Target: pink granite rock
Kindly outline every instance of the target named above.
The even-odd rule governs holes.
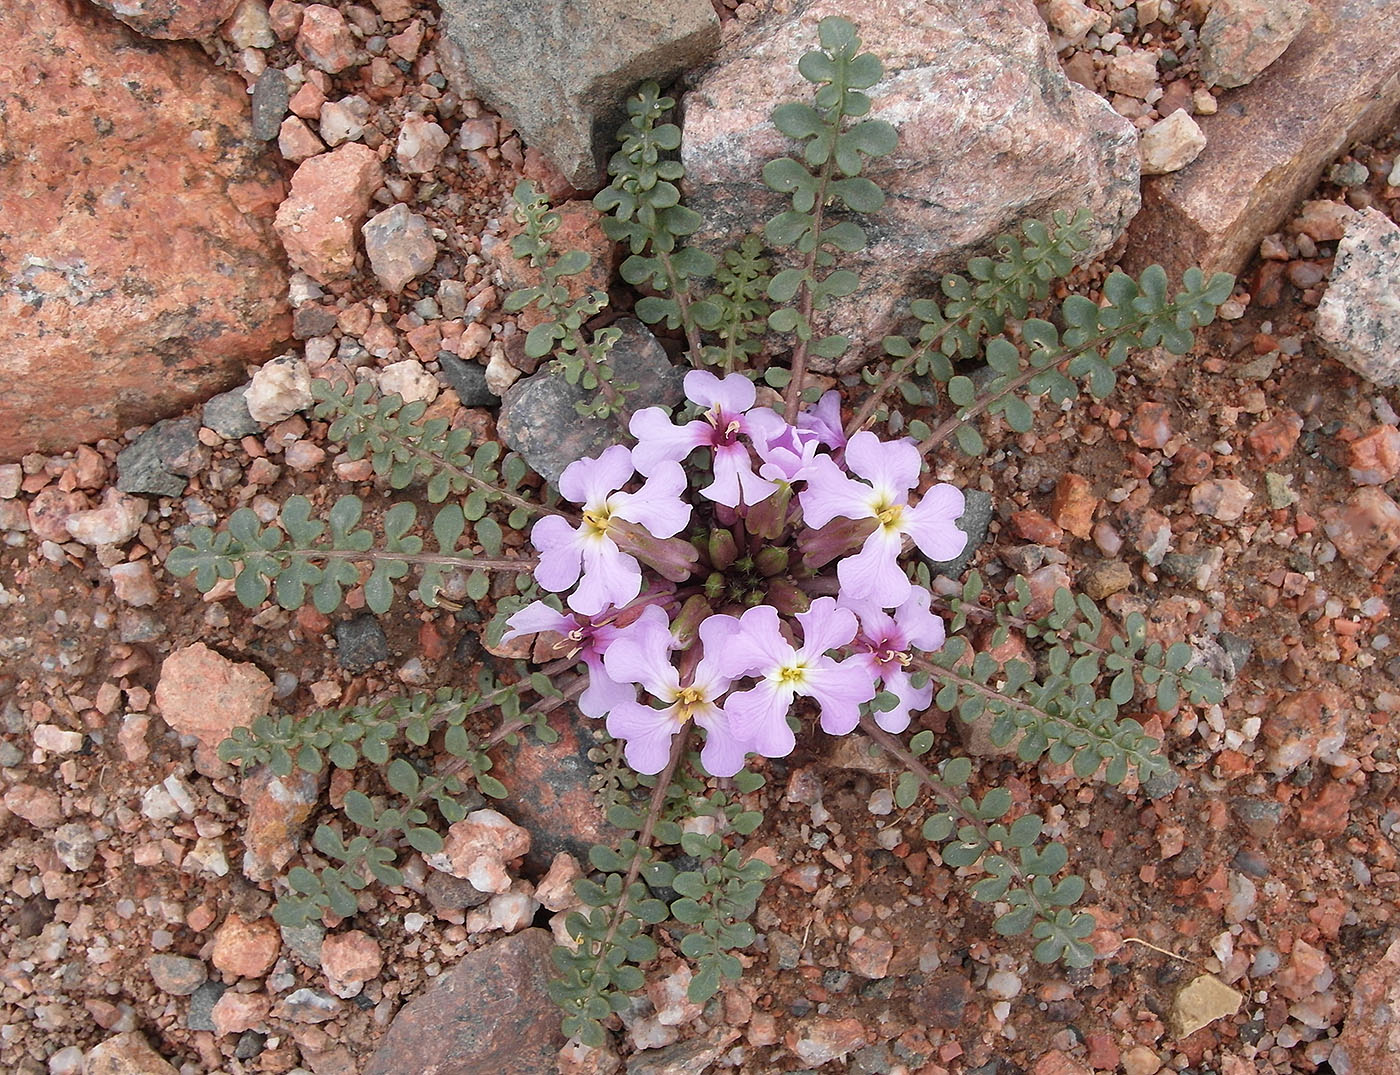
[[[103,1041],[88,1052],[84,1060],[83,1073],[89,1075],[177,1075],[177,1069],[153,1050],[142,1034],[133,1031],[118,1034]]]
[[[237,914],[230,914],[215,933],[210,962],[230,980],[240,977],[260,978],[273,967],[281,948],[281,938],[277,925],[270,919],[246,920]]]
[[[377,154],[365,145],[351,142],[302,162],[293,177],[291,192],[276,213],[276,229],[292,265],[323,283],[348,276],[354,268],[356,252],[356,233],[367,216],[372,197],[384,178]]]
[[[295,44],[297,52],[310,64],[328,73],[337,73],[352,65],[359,56],[354,37],[344,16],[336,8],[321,4],[312,4],[305,7]]]
[[[867,91],[873,100],[872,116],[894,123],[900,138],[894,154],[871,162],[866,172],[888,195],[883,209],[861,220],[871,245],[864,251],[843,256],[841,264],[862,274],[857,292],[834,303],[826,327],[856,339],[878,339],[889,329],[902,302],[925,292],[932,274],[962,267],[969,255],[986,252],[993,239],[1031,217],[1048,219],[1055,210],[1090,209],[1094,218],[1089,256],[1109,246],[1138,209],[1137,132],[1099,96],[1067,81],[1056,62],[1045,25],[1030,2],[927,0],[872,0],[855,13],[836,0],[815,0],[798,14],[759,21],[724,43],[718,59],[687,96],[682,158],[688,173],[687,203],[709,222],[700,238],[707,247],[732,244],[771,216],[781,201],[758,180],[764,162],[793,148],[769,121],[773,107],[788,100],[810,100],[812,88],[798,73],[795,58],[815,46],[820,18],[843,13],[857,21],[862,42],[883,61],[886,77]],[[851,354],[841,361],[842,370],[860,365],[863,356]]]
[[[0,162],[6,221],[0,235],[0,367],[0,460],[35,450],[58,450],[145,423],[227,388],[289,336],[286,269],[272,241],[271,218],[284,192],[276,164],[251,135],[246,89],[241,79],[215,69],[200,49],[180,43],[155,48],[106,14],[54,0],[0,5],[0,37],[10,43],[0,58],[0,114],[5,116],[4,143],[25,150]]]
[[[1374,575],[1382,565],[1400,546],[1400,505],[1382,490],[1374,486],[1366,486],[1357,490],[1345,505],[1324,511],[1325,531],[1340,553],[1356,571],[1368,577]]]
[[[354,983],[370,981],[377,977],[383,965],[383,957],[379,946],[375,940],[361,930],[351,930],[340,934],[328,934],[323,940],[320,951],[321,968],[329,978],[339,983]]]
[[[1342,1023],[1342,1030],[1329,1059],[1334,1075],[1393,1075],[1400,1068],[1396,1059],[1400,1054],[1400,1019],[1395,1018],[1400,1009],[1400,940],[1391,940],[1383,955],[1369,958],[1358,976],[1352,989],[1350,1011]]]
[[[170,654],[162,665],[154,699],[166,723],[182,734],[195,735],[206,747],[215,748],[235,727],[250,725],[256,718],[265,714],[272,700],[273,684],[255,665],[231,661],[199,642]]]
[[[1222,96],[1217,113],[1198,118],[1207,146],[1187,169],[1143,181],[1143,208],[1130,225],[1122,266],[1135,273],[1152,262],[1163,264],[1174,278],[1192,264],[1210,271],[1240,272],[1266,236],[1278,230],[1344,146],[1364,140],[1391,123],[1400,100],[1400,20],[1393,18],[1393,0],[1315,0],[1313,20],[1295,38],[1285,63],[1275,63],[1247,86]]]
[[[238,4],[238,0],[93,0],[93,2],[109,11],[129,27],[146,37],[166,40],[200,38],[214,34],[220,25],[231,15]]]
[[[443,852],[429,857],[430,865],[470,882],[479,891],[493,893],[506,892],[512,883],[506,865],[529,851],[531,839],[529,833],[495,810],[481,809],[472,812],[463,820],[449,827]]]

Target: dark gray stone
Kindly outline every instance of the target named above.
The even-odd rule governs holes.
[[[263,1051],[268,1035],[252,1030],[248,1030],[241,1035],[235,1047],[234,1054],[235,1058],[241,1060],[249,1060],[258,1056]]]
[[[434,870],[425,880],[424,893],[435,910],[440,911],[462,910],[480,906],[491,898],[490,894],[477,889],[467,880]]]
[[[281,124],[286,116],[290,97],[289,83],[282,71],[268,66],[255,82],[251,97],[252,130],[254,137],[264,141],[271,141],[278,137]]]
[[[389,651],[385,634],[377,619],[371,614],[362,614],[335,624],[334,631],[338,647],[338,662],[342,668],[352,672],[364,671],[381,661],[389,659]]]
[[[117,456],[117,488],[123,492],[172,497],[182,495],[187,485],[187,477],[197,473],[209,461],[210,451],[198,441],[199,420],[187,418],[159,421],[139,437],[134,443]]]
[[[726,1047],[738,1037],[737,1031],[721,1026],[704,1036],[676,1043],[662,1048],[645,1050],[629,1057],[625,1075],[698,1075],[711,1069]]]
[[[440,351],[437,357],[441,371],[440,376],[457,394],[462,404],[469,407],[494,407],[500,404],[499,398],[487,387],[484,367],[478,363],[465,361],[450,352]]]
[[[260,433],[263,427],[251,417],[246,401],[246,396],[249,386],[244,384],[210,399],[204,406],[202,413],[203,425],[229,440]]]
[[[312,921],[299,926],[280,925],[280,934],[284,944],[307,966],[319,969],[321,965],[320,950],[326,931],[324,926],[319,922]]]
[[[1286,809],[1283,803],[1273,800],[1267,800],[1244,797],[1238,797],[1230,801],[1230,810],[1235,819],[1252,835],[1259,839],[1265,839],[1273,833],[1281,823]]]
[[[212,1018],[212,1009],[228,987],[224,983],[213,981],[206,981],[191,994],[186,1017],[186,1026],[191,1031],[214,1031],[215,1027]]]
[[[1180,774],[1176,769],[1169,768],[1163,771],[1156,772],[1143,783],[1142,790],[1149,799],[1160,799],[1173,793],[1180,786],[1182,779]]]
[[[708,0],[654,0],[642,5],[626,0],[442,0],[443,28],[457,55],[442,65],[450,80],[461,70],[469,83],[453,89],[485,102],[523,136],[526,142],[549,157],[573,186],[585,190],[606,182],[605,161],[625,112],[625,99],[646,78],[665,84],[671,77],[702,63],[720,43],[719,20]]]
[[[1218,641],[1231,661],[1236,675],[1242,671],[1252,657],[1253,645],[1248,639],[1227,631],[1222,631],[1218,637]]]
[[[964,489],[965,509],[963,514],[957,521],[957,527],[969,535],[967,546],[962,553],[953,560],[940,563],[931,563],[933,573],[955,579],[961,577],[981,547],[985,544],[993,511],[993,499],[990,494],[976,489]]]
[[[579,459],[596,456],[609,446],[624,441],[624,432],[615,419],[604,421],[580,417],[575,405],[589,400],[590,394],[577,385],[569,385],[562,372],[547,369],[523,379],[506,391],[497,427],[505,444],[522,455],[533,469],[551,482],[556,482],[566,466]],[[634,412],[648,406],[677,406],[683,397],[684,372],[671,365],[663,348],[638,320],[625,319],[616,323],[623,333],[611,352],[611,362],[617,383],[638,383],[638,389],[627,396],[628,406]]]

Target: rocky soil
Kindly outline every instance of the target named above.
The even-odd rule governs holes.
[[[307,410],[310,375],[367,378],[491,439],[502,390],[531,369],[501,300],[515,273],[504,244],[506,196],[523,174],[563,197],[576,193],[548,160],[466,90],[433,6],[401,0],[336,5],[209,1],[147,6],[146,35],[197,38],[200,46],[142,44],[91,8],[56,7],[63,40],[108,34],[140,52],[167,47],[248,88],[257,160],[226,168],[246,204],[279,203],[264,242],[281,241],[293,270],[269,306],[216,317],[191,299],[180,315],[220,320],[219,354],[177,391],[204,405],[63,452],[35,451],[0,466],[0,1068],[23,1075],[420,1072],[801,1072],[1082,1075],[1086,1072],[1383,1075],[1400,1070],[1390,1011],[1400,1002],[1397,752],[1399,737],[1400,399],[1383,363],[1360,373],[1327,356],[1312,332],[1344,234],[1361,210],[1400,219],[1400,138],[1392,116],[1291,196],[1283,225],[1252,240],[1235,297],[1189,356],[1141,355],[1109,401],[1040,409],[1033,433],[995,432],[983,460],[944,459],[936,476],[991,494],[994,514],[975,563],[995,585],[1020,571],[1044,589],[1074,583],[1115,614],[1144,611],[1155,638],[1191,640],[1230,686],[1224,705],[1141,715],[1174,764],[1154,799],[990,755],[977,778],[1035,804],[1087,879],[1099,961],[1082,973],[1035,965],[1022,941],[1003,939],[919,832],[922,813],[893,808],[894,768],[851,743],[806,736],[792,757],[762,764],[769,785],[751,798],[767,815],[746,849],[774,865],[744,979],[702,1009],[683,1000],[689,971],[666,953],[607,1051],[565,1048],[542,988],[552,925],[588,843],[604,837],[589,785],[607,753],[589,721],[557,712],[560,742],[498,759],[510,795],[472,851],[470,884],[413,860],[403,889],[367,888],[353,917],[291,931],[271,922],[272,878],[295,858],[298,837],[353,785],[242,776],[213,752],[229,728],[269,709],[291,713],[465,681],[507,663],[479,639],[486,608],[428,610],[406,598],[376,618],[357,589],[336,615],[243,608],[226,587],[203,596],[162,566],[192,525],[213,525],[244,504],[270,520],[285,497],[388,492]],[[1222,50],[1202,68],[1205,4],[1049,1],[1043,8],[1066,71],[1141,130],[1175,114],[1205,124],[1275,57]],[[1080,270],[1089,291],[1116,259],[1172,261],[1181,251],[1149,228]],[[1150,148],[1158,162],[1189,157],[1197,138],[1181,119]],[[28,266],[34,289],[89,287],[71,266]],[[254,372],[244,320],[272,323],[261,344],[287,356]],[[948,752],[965,749],[955,720],[934,710],[919,718]],[[588,210],[576,207],[565,228],[609,264]],[[727,41],[772,5],[718,7]],[[82,397],[81,421],[123,420]]]

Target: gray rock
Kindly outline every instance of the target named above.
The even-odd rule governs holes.
[[[264,1049],[267,1038],[266,1034],[252,1030],[247,1030],[240,1036],[234,1050],[235,1059],[249,1060],[257,1057]]]
[[[1245,797],[1236,797],[1230,801],[1230,811],[1241,826],[1258,839],[1265,839],[1275,831],[1282,821],[1286,808],[1283,804],[1274,800],[1268,800]]]
[[[188,418],[159,421],[139,437],[134,443],[117,456],[117,488],[123,492],[177,497],[185,491],[188,477],[198,472],[207,463],[210,452],[197,439],[200,420]]]
[[[1032,217],[1048,220],[1055,210],[1090,209],[1094,222],[1085,259],[1104,249],[1120,234],[1139,207],[1137,133],[1103,99],[1064,77],[1035,6],[988,0],[899,0],[855,9],[839,0],[812,0],[793,14],[752,23],[724,43],[719,59],[686,97],[682,160],[687,170],[686,203],[707,221],[697,240],[708,247],[728,246],[761,226],[787,199],[768,190],[759,179],[764,163],[794,148],[769,120],[774,106],[790,100],[810,101],[813,87],[799,76],[795,60],[817,44],[817,22],[827,15],[844,14],[856,21],[863,44],[883,61],[886,77],[870,89],[872,116],[894,124],[900,140],[893,154],[870,162],[865,171],[888,195],[883,209],[860,219],[870,245],[860,253],[843,255],[840,264],[861,274],[861,283],[851,296],[835,301],[820,325],[858,340],[878,340],[891,329],[908,297],[927,293],[936,273],[961,269],[972,254],[987,252],[994,238]],[[857,369],[866,357],[853,351],[840,361],[838,369]]]
[[[1181,774],[1175,769],[1170,768],[1156,772],[1143,783],[1142,789],[1149,799],[1159,799],[1171,794],[1179,787],[1182,781]]]
[[[738,1036],[738,1031],[721,1026],[702,1036],[656,1049],[647,1049],[636,1053],[627,1060],[626,1075],[698,1075],[709,1070],[723,1052]]]
[[[362,614],[335,624],[334,631],[338,646],[338,661],[341,667],[352,672],[364,671],[389,657],[387,639],[381,626],[372,614]]]
[[[326,932],[325,927],[319,922],[311,921],[301,926],[280,925],[280,934],[284,944],[307,966],[319,969],[321,964],[320,951]]]
[[[260,433],[262,426],[251,417],[246,400],[249,384],[243,384],[229,391],[216,396],[205,403],[202,412],[203,425],[229,440]]]
[[[1317,338],[1334,358],[1367,379],[1383,387],[1400,384],[1400,291],[1400,228],[1381,212],[1368,208],[1356,215],[1346,229],[1338,249],[1327,290],[1317,310],[1314,329]]]
[[[392,293],[400,293],[409,282],[432,268],[437,256],[437,247],[426,219],[420,215],[412,213],[404,203],[397,203],[367,220],[362,229],[366,251],[375,274],[380,283]]]
[[[1305,0],[1217,0],[1211,6],[1200,31],[1200,73],[1207,86],[1237,88],[1248,84],[1284,53],[1312,15],[1312,6]]]
[[[500,399],[487,387],[485,367],[475,362],[467,362],[449,352],[439,351],[437,358],[441,371],[441,378],[454,389],[463,405],[471,407],[495,407]]]
[[[215,1027],[212,1018],[212,1009],[228,987],[221,982],[206,981],[191,994],[186,1016],[186,1028],[193,1031],[214,1031]]]
[[[460,92],[483,100],[553,162],[573,186],[582,189],[599,186],[606,178],[605,161],[612,148],[616,130],[625,117],[625,98],[645,78],[665,83],[673,76],[704,61],[720,41],[719,21],[708,0],[655,0],[643,5],[623,0],[446,0],[441,5],[446,35],[456,46],[468,84]],[[450,78],[455,64],[443,65]]]
[[[957,527],[969,535],[967,546],[961,554],[953,560],[940,563],[931,563],[932,573],[954,579],[960,578],[986,540],[993,511],[993,499],[989,493],[975,489],[964,489],[965,509],[963,514],[957,521]]]
[[[71,822],[58,827],[52,834],[56,855],[66,868],[75,872],[82,872],[91,865],[95,856],[97,842],[90,825],[82,822]]]
[[[396,1075],[404,1070],[405,1057],[413,1057],[415,1070],[503,1075],[552,1075],[557,1069],[557,1054],[564,1042],[557,1009],[545,990],[552,973],[550,958],[554,940],[546,929],[530,928],[471,952],[449,972],[438,978],[426,993],[409,1002],[399,1012],[364,1070],[364,1075]]]
[[[274,67],[267,67],[254,83],[251,100],[252,129],[254,137],[267,142],[278,138],[281,124],[287,113],[290,96],[289,82],[282,71]]]
[[[479,906],[491,899],[491,894],[478,890],[468,880],[435,870],[428,876],[423,892],[435,910],[440,911],[461,910]]]
[[[208,980],[207,968],[200,960],[188,957],[162,954],[157,954],[147,958],[147,965],[156,986],[165,993],[176,996],[190,996]]]
[[[598,455],[603,449],[622,440],[623,432],[615,420],[603,421],[580,417],[574,405],[588,400],[591,395],[577,385],[569,385],[561,372],[547,369],[519,381],[505,393],[497,428],[504,442],[524,457],[533,469],[551,482],[556,482],[566,467],[575,460]],[[646,328],[636,320],[626,319],[616,322],[623,334],[612,350],[611,361],[618,383],[637,383],[640,387],[626,398],[633,413],[647,406],[676,406],[683,398],[683,371],[671,365],[665,351]]]

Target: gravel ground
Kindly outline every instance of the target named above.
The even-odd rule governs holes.
[[[983,460],[945,463],[938,475],[995,495],[991,533],[977,564],[994,583],[1019,570],[1047,585],[1074,579],[1116,615],[1143,610],[1157,638],[1197,640],[1232,686],[1224,706],[1140,715],[1165,742],[1180,785],[1151,803],[1052,766],[986,759],[977,778],[1037,807],[1088,879],[1099,962],[1073,975],[1030,963],[1027,945],[995,937],[989,917],[918,835],[922,814],[891,809],[892,776],[845,745],[805,738],[793,756],[765,764],[769,785],[752,799],[768,813],[749,850],[777,866],[754,922],[761,933],[744,980],[702,1011],[659,999],[670,1020],[641,1017],[618,1038],[620,1055],[720,1034],[715,1070],[964,1073],[1324,1072],[1347,1019],[1354,983],[1396,937],[1396,721],[1400,703],[1393,534],[1367,525],[1367,489],[1397,494],[1397,398],[1317,355],[1308,331],[1336,247],[1327,211],[1312,203],[1262,247],[1228,313],[1187,358],[1144,355],[1110,400],[1041,411],[1032,433],[994,432]],[[161,566],[186,529],[248,505],[266,517],[295,491],[319,499],[380,488],[363,463],[346,459],[321,422],[297,415],[248,433],[193,413],[176,495],[148,495],[129,517],[115,490],[118,454],[145,432],[0,468],[0,658],[0,1012],[0,1067],[25,1075],[82,1072],[85,1053],[110,1036],[136,1029],[181,1072],[359,1072],[401,1005],[467,953],[500,936],[459,900],[433,899],[420,868],[402,890],[367,889],[355,918],[294,933],[270,925],[270,883],[245,880],[243,854],[259,822],[249,789],[155,699],[165,658],[196,643],[263,672],[277,706],[290,712],[466,680],[495,659],[479,643],[481,612],[429,610],[404,599],[377,620],[358,615],[362,592],[335,616],[242,608],[227,591],[203,597]],[[379,371],[408,360],[435,376],[439,344],[484,326],[468,359],[509,356],[515,324],[501,312],[495,269],[503,197],[522,172],[551,184],[549,169],[482,106],[449,98],[430,62],[433,14],[406,8],[393,23],[362,7],[369,52],[412,48],[393,92],[372,97],[363,141],[392,137],[409,111],[435,115],[455,141],[438,166],[387,189],[441,232],[434,269],[393,295],[366,270],[333,295],[298,281],[297,346],[310,363]],[[1165,99],[1214,108],[1189,59],[1193,15],[1159,21],[1156,39],[1125,23],[1141,4],[1104,7],[1118,29],[1089,35],[1061,55],[1073,77],[1104,89],[1111,37],[1177,56],[1145,98],[1108,95],[1129,118],[1149,124]],[[1328,173],[1313,200],[1397,212],[1395,141],[1359,148]],[[1181,986],[1204,973],[1244,994],[1239,1011],[1183,1038],[1173,1028]],[[250,76],[296,60],[288,45],[244,49],[222,40],[218,59]],[[491,438],[494,413],[441,389],[429,410]],[[113,508],[89,543],[75,540],[64,518],[104,504]],[[540,883],[554,851],[525,858],[515,885]],[[918,718],[952,751],[960,739],[944,713]],[[587,841],[584,808],[553,819],[568,836]],[[521,771],[512,790],[527,803],[547,778]],[[566,726],[565,748],[586,753],[592,731]]]

